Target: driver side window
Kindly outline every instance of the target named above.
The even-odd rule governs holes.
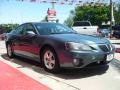
[[[27,35],[27,32],[30,31],[36,33],[34,27],[30,24],[26,24],[22,33],[23,35]]]

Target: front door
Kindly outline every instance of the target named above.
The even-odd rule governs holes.
[[[33,58],[39,60],[39,48],[37,42],[36,42],[38,37],[37,36],[36,30],[35,29],[32,24],[26,24],[25,23],[24,28],[22,32],[20,43],[20,47],[21,51],[22,54],[31,58]]]

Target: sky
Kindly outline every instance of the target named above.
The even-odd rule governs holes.
[[[14,0],[8,0],[10,1],[5,0],[1,0],[0,5],[0,24],[15,23],[22,24],[20,23],[31,22],[38,22],[42,20],[43,20],[43,19],[47,14],[47,9],[52,7],[53,6],[49,3],[45,3],[47,4],[36,2],[32,2],[26,1],[22,2]],[[56,6],[55,4],[55,8],[57,13],[57,18],[58,18],[60,23],[63,23],[69,15],[70,11],[74,9],[74,5],[61,5],[57,4]]]
[[[25,0],[22,2],[23,1],[11,0],[0,0],[0,24],[17,23],[19,24],[27,22],[39,22],[44,19],[47,14],[48,7],[49,8],[53,7],[52,6],[51,3],[46,3],[34,2],[30,2],[30,0]],[[74,10],[75,6],[76,5],[70,5],[64,4],[66,5],[56,4],[55,7],[55,9],[57,13],[57,19],[59,19],[59,22],[62,23],[67,19],[68,16],[69,18],[70,11],[73,10]],[[83,1],[97,1],[95,0],[80,0]],[[49,1],[51,0],[46,0]],[[78,0],[73,0],[76,1]],[[104,0],[107,1],[109,0]],[[37,0],[39,1],[41,0]],[[57,0],[59,1],[61,0]]]

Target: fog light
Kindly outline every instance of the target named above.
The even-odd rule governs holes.
[[[82,65],[82,60],[80,59],[73,59],[73,63],[75,66],[79,66]]]
[[[107,55],[107,61],[111,61],[114,57],[114,54],[111,54]]]

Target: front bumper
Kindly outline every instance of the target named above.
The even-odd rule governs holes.
[[[70,67],[79,68],[83,68],[92,63],[97,63],[98,64],[103,62],[106,63],[112,60],[114,56],[114,52],[105,52],[107,53],[103,52],[90,52],[92,51],[87,52],[83,51],[85,52],[81,51],[72,51],[69,53],[63,54],[65,55],[63,56],[67,58],[62,58],[61,57],[62,61],[60,65],[62,67]],[[112,55],[113,56],[109,58],[108,55]]]

